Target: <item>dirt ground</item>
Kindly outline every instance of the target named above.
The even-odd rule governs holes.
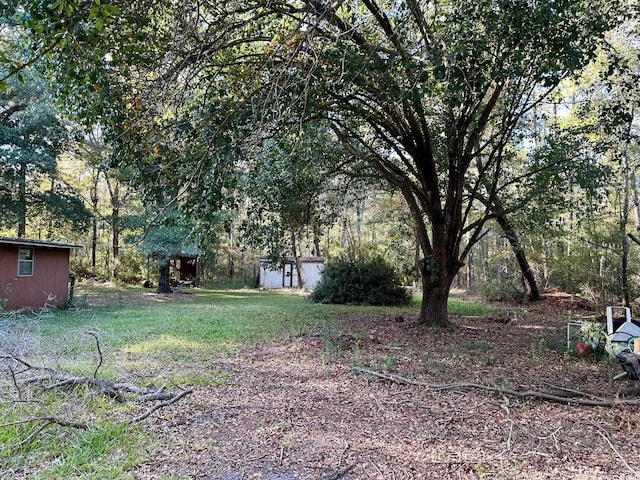
[[[225,373],[227,381],[218,386],[194,386],[194,393],[144,424],[158,435],[161,447],[153,461],[137,467],[132,473],[139,479],[172,478],[242,480],[337,479],[627,479],[640,478],[640,405],[587,406],[506,395],[459,384],[469,383],[522,391],[581,391],[606,400],[618,398],[621,390],[639,382],[611,381],[611,377],[621,371],[617,365],[600,364],[563,354],[567,322],[602,312],[590,312],[569,298],[548,296],[543,302],[514,308],[513,312],[493,319],[465,317],[454,318],[455,330],[430,330],[416,325],[411,318],[365,315],[344,317],[331,331],[252,346],[233,355],[212,358],[206,368]],[[362,366],[381,373],[399,375],[425,384],[415,385],[386,380],[354,370]]]

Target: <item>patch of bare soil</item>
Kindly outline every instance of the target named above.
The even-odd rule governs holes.
[[[431,330],[415,325],[410,318],[363,315],[344,317],[335,328],[320,335],[288,339],[276,344],[256,345],[230,356],[213,357],[204,368],[228,373],[229,381],[221,386],[194,387],[194,393],[144,425],[156,433],[162,446],[152,460],[131,472],[139,479],[173,478],[241,480],[248,479],[479,479],[631,479],[640,476],[640,406],[596,407],[517,397],[460,386],[446,389],[399,383],[357,373],[353,367],[362,367],[431,384],[470,383],[521,391],[578,391],[591,393],[594,397],[615,398],[630,382],[609,380],[621,369],[563,355],[568,308],[573,308],[572,319],[589,314],[563,299],[549,298],[539,304],[523,307],[499,318],[455,318],[455,330]]]
[[[100,294],[85,294],[80,297],[79,303],[94,306],[99,306],[123,304],[132,305],[142,305],[152,303],[164,303],[177,301],[184,302],[194,301],[188,290],[175,289],[172,293],[157,293],[153,290],[143,293],[116,293],[108,295]]]

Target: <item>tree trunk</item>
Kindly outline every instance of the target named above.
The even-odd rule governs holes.
[[[20,163],[19,181],[18,190],[19,188],[18,209],[18,226],[17,235],[19,239],[25,237],[26,231],[26,212],[27,208],[26,181],[26,166]]]
[[[420,267],[421,272],[423,287],[421,308],[418,323],[430,326],[436,326],[447,327],[451,325],[448,316],[448,300],[450,289],[450,285],[437,285],[430,282],[431,273],[425,267]]]
[[[111,216],[112,238],[112,247],[113,263],[111,273],[114,280],[117,276],[118,270],[119,240],[120,224],[119,212],[123,201],[123,196],[120,189],[120,182],[117,178],[111,182],[107,176],[107,185],[109,192],[112,211]]]
[[[120,225],[119,210],[119,204],[115,204],[112,208],[112,249],[113,261],[112,276],[115,280],[117,278],[118,270],[119,242]]]
[[[234,251],[235,243],[235,234],[233,225],[231,225],[229,232],[229,237],[228,260],[228,275],[230,280],[233,280],[235,276]]]
[[[503,231],[510,244],[519,266],[523,277],[528,287],[529,292],[528,294],[529,300],[534,301],[541,300],[540,292],[534,275],[527,260],[524,249],[520,243],[518,235],[504,214],[501,212],[500,207],[493,207],[496,211],[496,219]]]
[[[458,245],[449,243],[445,233],[447,221],[444,216],[433,214],[430,224],[432,234],[430,239],[421,207],[408,186],[402,184],[401,189],[411,213],[415,231],[416,244],[423,256],[417,263],[422,283],[422,301],[418,323],[429,326],[450,326],[448,315],[448,297],[453,280],[462,265],[458,257]],[[449,217],[450,222],[455,219]]]
[[[93,211],[92,227],[91,238],[91,267],[95,270],[97,262],[96,260],[97,254],[98,232],[98,207],[99,203],[98,188],[98,184],[99,176],[100,175],[96,174],[93,180],[93,185],[91,186],[90,195],[91,203]]]
[[[164,260],[160,260],[159,265],[159,271],[158,282],[157,293],[172,293],[171,287],[169,281],[169,277],[170,263],[168,259]]]
[[[626,229],[629,217],[629,212],[630,194],[629,179],[625,178],[624,183],[623,204],[619,223],[622,250],[621,261],[621,284],[624,306],[630,306],[630,291],[628,278],[629,274],[629,258],[630,248],[629,239],[626,233]],[[628,157],[625,156],[626,167],[628,167]]]
[[[293,256],[296,268],[297,278],[297,288],[302,289],[304,288],[304,282],[302,274],[302,264],[298,252],[297,247],[297,243],[295,233],[292,233],[291,236],[292,248]]]
[[[318,257],[322,255],[321,251],[320,240],[320,232],[318,227],[314,225],[313,233],[314,255]]]
[[[631,136],[631,124],[629,124],[626,139],[624,150],[624,175],[625,173],[624,183],[623,202],[620,220],[620,233],[622,250],[621,267],[621,284],[624,306],[630,306],[629,268],[629,257],[630,247],[629,240],[626,233],[627,226],[630,214],[630,202],[631,188],[630,186],[631,178],[635,180],[635,175],[630,175],[631,169],[629,147]],[[632,109],[632,119],[633,117],[634,109]]]
[[[92,223],[91,246],[91,267],[95,270],[97,262],[96,257],[97,259],[97,230],[98,222],[96,217],[94,216]]]

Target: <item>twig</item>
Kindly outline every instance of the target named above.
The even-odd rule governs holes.
[[[599,426],[595,425],[599,434],[606,442],[612,450],[618,457],[622,462],[627,469],[634,475],[634,478],[640,478],[640,473],[632,469],[621,454],[618,451],[611,442],[606,434],[602,430]]]
[[[46,428],[51,425],[57,425],[65,427],[71,427],[84,430],[87,429],[87,424],[81,423],[73,422],[50,416],[46,416],[44,417],[32,418],[25,421],[22,423],[43,422],[25,438],[13,447],[17,449],[29,443]]]
[[[575,404],[587,406],[593,406],[612,407],[622,405],[627,405],[635,406],[640,405],[640,400],[606,399],[598,400],[592,399],[561,396],[539,391],[519,391],[480,384],[466,382],[435,384],[413,380],[399,375],[391,374],[387,374],[364,368],[356,367],[355,371],[362,374],[379,378],[397,383],[419,386],[436,390],[459,389],[474,389],[486,391],[523,398],[536,398],[544,400],[567,404]]]
[[[383,480],[386,479],[386,478],[383,473],[379,468],[375,462],[369,456],[369,460],[371,464],[372,464],[379,474],[383,479]]]
[[[161,408],[168,406],[178,401],[185,396],[192,393],[194,390],[187,390],[173,396],[171,399],[159,403],[150,408],[144,413],[132,419],[127,422],[129,424],[133,424],[141,421],[149,417],[153,413]]]
[[[333,472],[327,476],[325,480],[338,480],[342,478],[349,473],[349,471],[357,465],[357,463],[352,464],[339,469]]]
[[[98,371],[101,366],[103,362],[103,356],[101,351],[99,339],[97,335],[93,332],[91,332],[87,331],[86,334],[91,336],[94,337],[94,338],[96,342],[96,346],[99,357],[99,362],[94,371],[93,377],[96,378],[97,376]]]

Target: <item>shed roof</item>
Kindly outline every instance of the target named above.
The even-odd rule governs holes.
[[[0,237],[0,245],[34,246],[40,246],[46,248],[70,249],[85,248],[81,245],[67,243],[50,241],[31,239],[20,238]]]
[[[303,263],[324,263],[324,257],[319,256],[309,257],[303,257],[298,258]],[[289,264],[295,263],[295,258],[292,256],[286,256],[278,260],[282,263]],[[261,263],[273,263],[269,256],[261,256],[259,259]],[[277,259],[274,263],[278,263]]]

